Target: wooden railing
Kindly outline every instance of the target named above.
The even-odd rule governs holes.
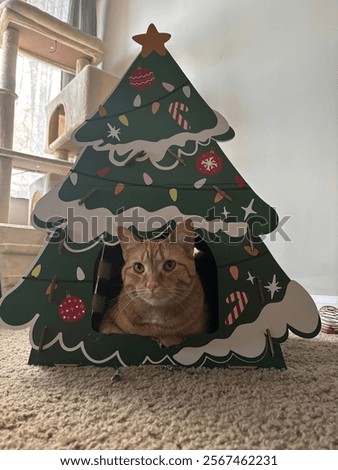
[[[66,161],[56,159],[52,157],[38,156],[24,153],[13,150],[2,148],[0,148],[0,158],[3,157],[11,158],[13,168],[17,168],[29,171],[34,171],[44,173],[56,173],[61,175],[65,175],[69,172],[73,165],[73,163]]]
[[[0,223],[8,223],[8,219],[10,198],[10,191],[11,169],[16,168],[24,170],[38,172],[42,175],[50,173],[54,173],[60,175],[60,176],[65,175],[69,172],[73,165],[71,162],[60,160],[50,157],[38,156],[24,153],[9,149],[0,148],[0,174]],[[4,163],[8,161],[8,165]]]

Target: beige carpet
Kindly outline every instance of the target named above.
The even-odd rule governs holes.
[[[29,350],[27,331],[16,332],[0,328],[0,449],[303,449],[338,449],[337,416],[337,357],[338,335],[320,334],[316,339],[306,340],[293,336],[282,346],[288,367],[288,371],[264,370],[247,371],[214,369],[187,369],[171,370],[161,367],[134,367],[123,370],[121,380],[111,381],[113,371],[108,368],[45,368],[26,365]]]

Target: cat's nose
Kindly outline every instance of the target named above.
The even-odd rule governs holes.
[[[158,283],[153,281],[150,281],[146,283],[146,287],[152,292],[153,292],[157,289],[159,285]]]

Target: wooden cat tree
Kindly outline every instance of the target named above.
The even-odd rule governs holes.
[[[47,152],[53,153],[55,157],[65,159],[79,151],[80,147],[71,147],[70,153],[67,143],[74,128],[93,112],[94,108],[117,82],[118,78],[94,67],[103,59],[106,49],[103,42],[98,38],[90,35],[70,25],[23,1],[17,0],[8,0],[0,3],[0,44],[2,48],[2,61],[0,71],[0,148],[13,149],[14,113],[16,96],[16,65],[18,52],[27,55],[35,60],[45,62],[55,67],[75,75],[75,82],[66,87],[59,99],[55,99],[48,107]],[[12,160],[0,155],[0,222],[8,223],[10,184],[11,180]]]
[[[314,337],[320,330],[318,311],[309,294],[295,281],[288,278],[262,241],[261,236],[274,230],[278,224],[278,215],[252,189],[231,163],[217,142],[234,138],[234,132],[224,117],[209,107],[165,47],[171,34],[160,32],[151,24],[146,33],[132,37],[141,47],[141,51],[118,84],[74,133],[75,144],[84,147],[80,156],[67,178],[38,202],[33,215],[34,226],[49,233],[49,238],[27,275],[0,303],[0,317],[4,325],[15,329],[29,327],[32,349],[29,363],[51,365],[60,364],[110,366],[115,367],[146,364],[167,364],[178,366],[238,367],[243,368],[272,367],[281,368],[285,366],[280,344],[287,339],[289,330],[303,337]],[[188,336],[181,345],[163,349],[149,337],[120,334],[105,335],[98,332],[97,326],[104,311],[105,303],[119,294],[122,259],[117,230],[120,225],[130,228],[141,238],[151,238],[170,233],[178,222],[192,218],[197,233],[196,247],[212,258],[213,273],[201,272],[210,305],[214,328],[212,333]]]

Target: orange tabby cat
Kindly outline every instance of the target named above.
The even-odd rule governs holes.
[[[184,223],[178,224],[175,230],[165,239],[142,241],[134,235],[127,229],[120,227],[118,233],[125,263],[122,270],[123,287],[118,299],[105,313],[99,329],[103,333],[125,333],[149,336],[157,340],[160,344],[168,347],[180,344],[187,335],[207,332],[207,310],[203,288],[196,270],[193,254],[195,233],[191,220],[187,219]]]

